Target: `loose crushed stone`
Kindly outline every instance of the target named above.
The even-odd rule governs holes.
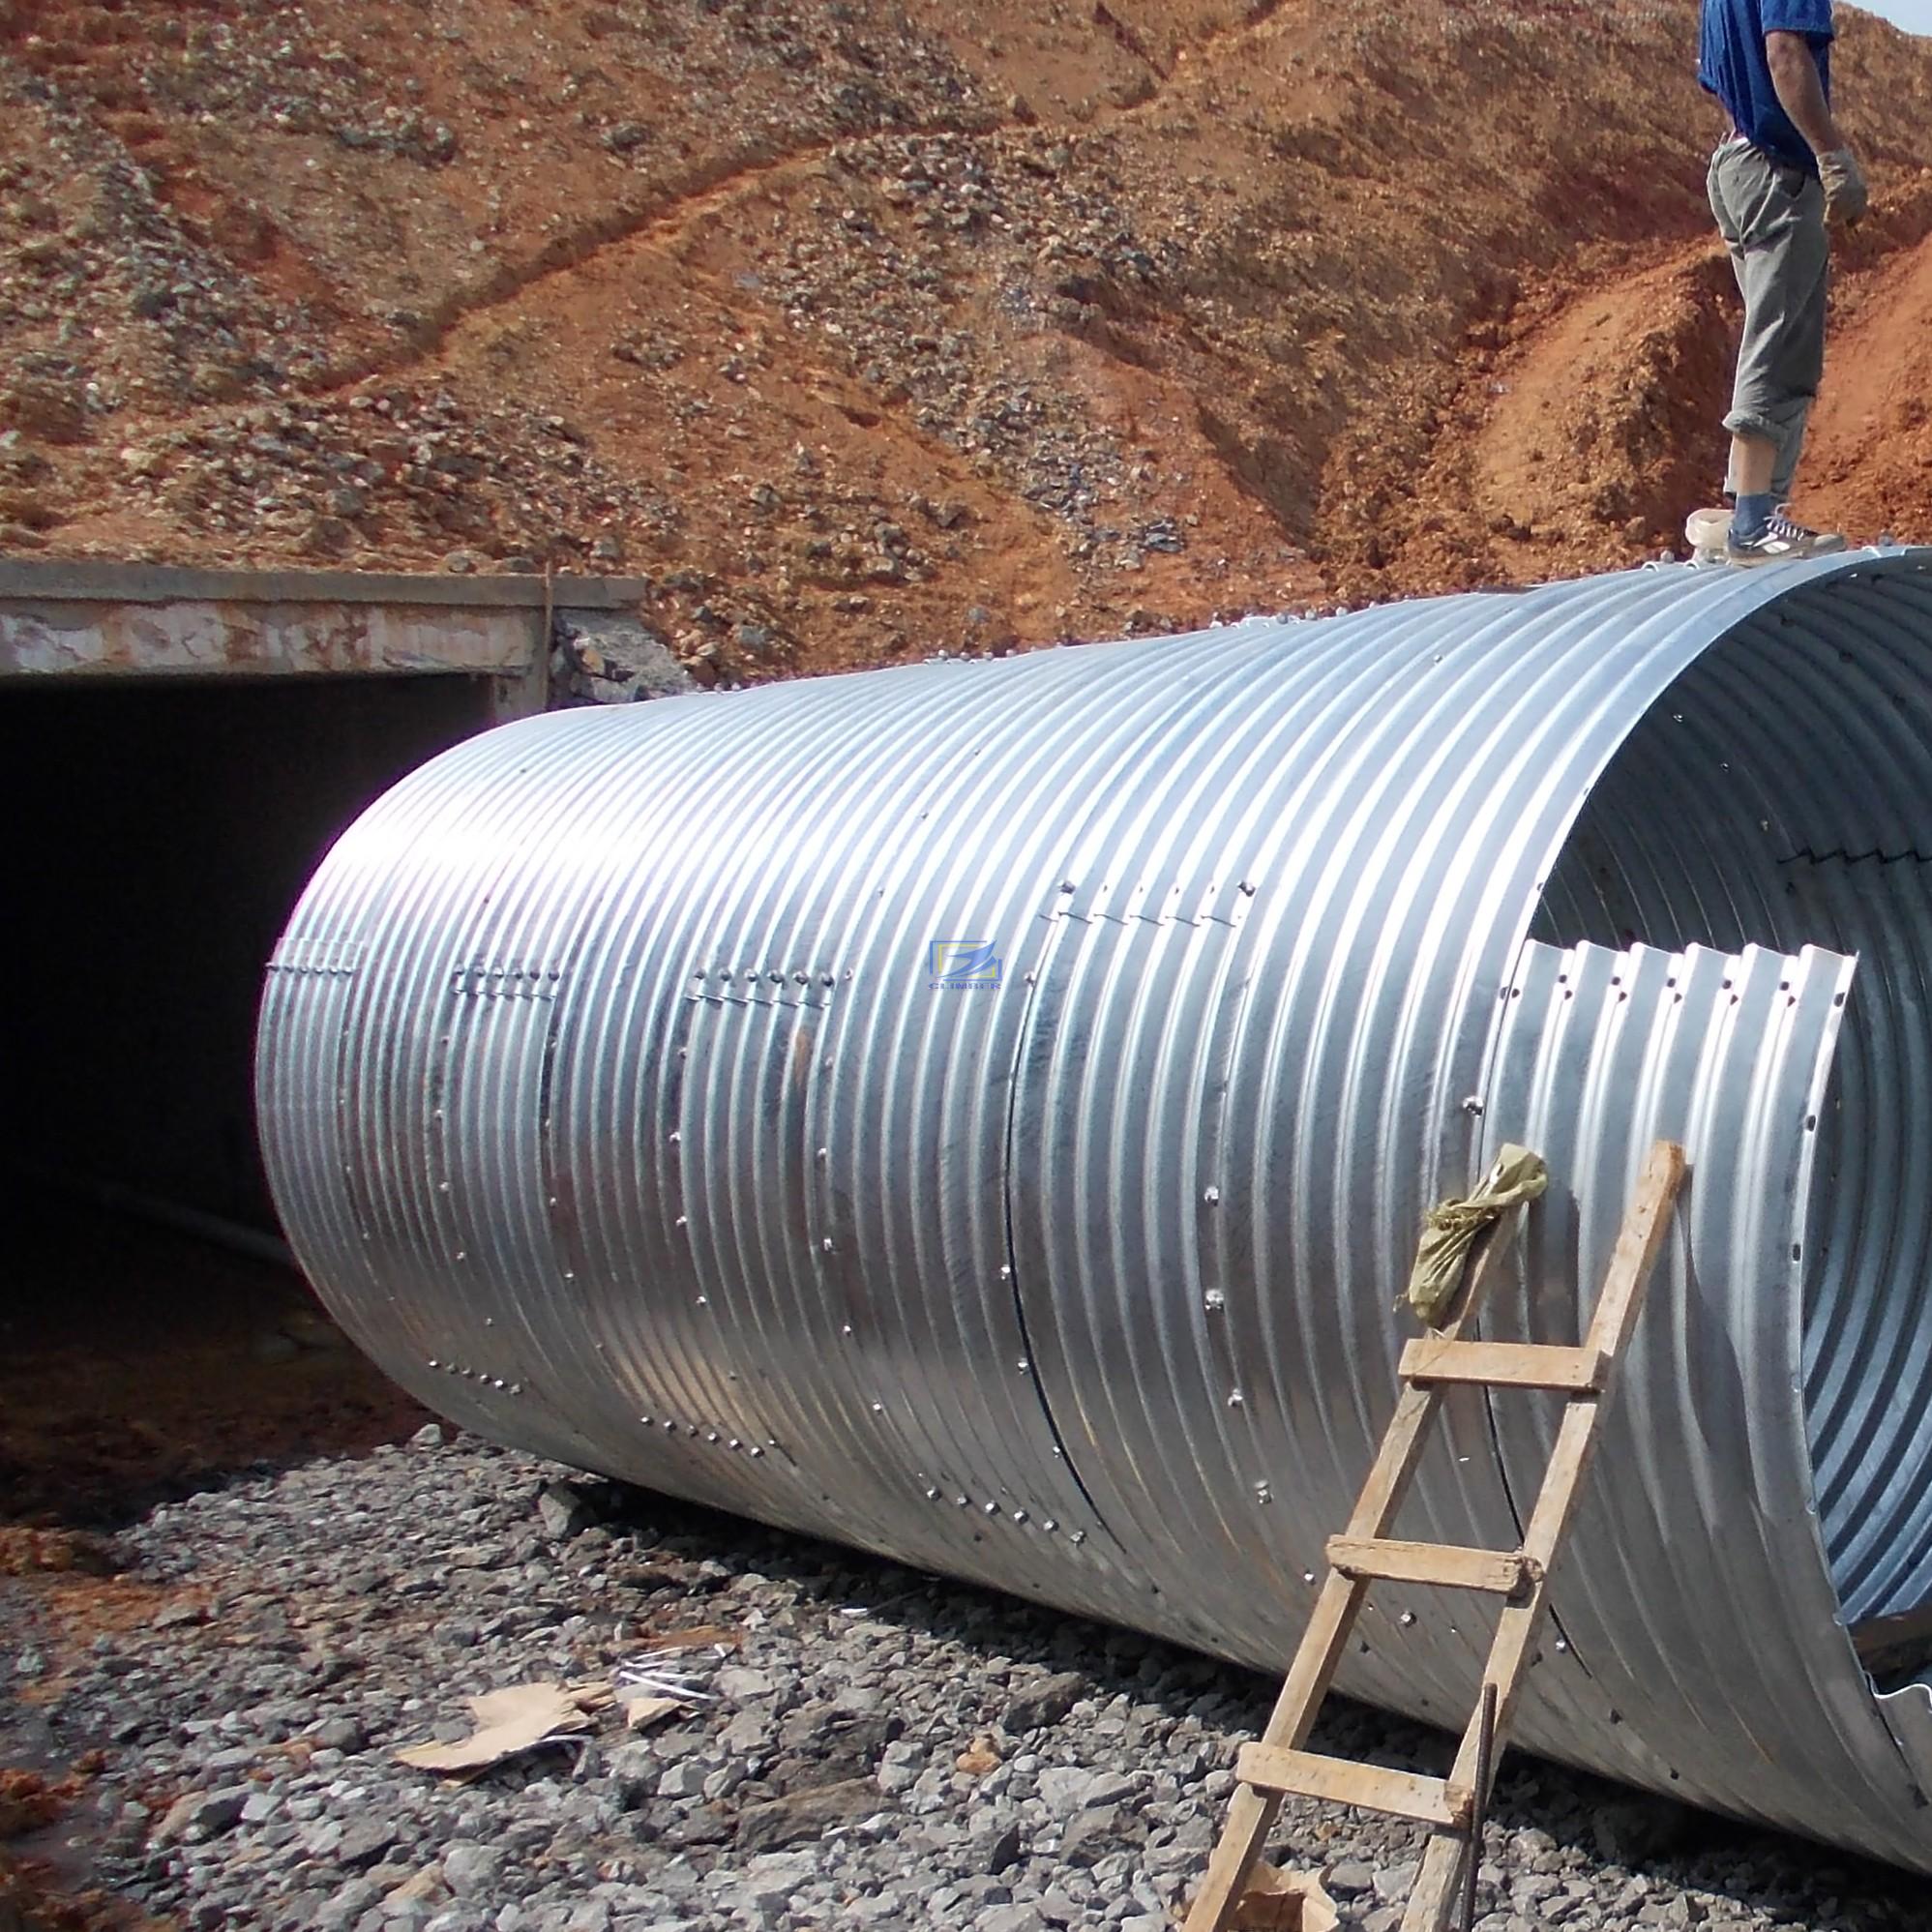
[[[1231,1788],[1234,1751],[1265,1718],[1271,1683],[1176,1649],[649,1495],[620,1491],[430,1426],[408,1444],[311,1464],[160,1507],[119,1538],[130,1575],[165,1591],[151,1620],[101,1634],[56,1670],[32,1629],[11,1630],[0,1670],[40,1678],[50,1749],[104,1749],[107,1766],[90,1786],[99,1883],[180,1924],[376,1932],[709,1932],[712,1928],[1165,1932],[1204,1867]],[[1758,1833],[1520,1756],[1505,1767],[1483,1851],[1479,1932],[1643,1926],[1863,1932],[1932,1924],[1932,1891],[1916,1880],[1799,1841]],[[459,1784],[395,1764],[398,1745],[468,1732],[465,1696],[531,1679],[602,1678],[652,1634],[704,1624],[743,1633],[735,1652],[680,1652],[655,1661],[695,1674],[714,1699],[687,1719],[628,1736],[613,1709],[590,1733]],[[1420,1835],[1412,1828],[1311,1805],[1289,1805],[1274,1846],[1280,1863],[1323,1866],[1347,1925],[1395,1932]],[[1445,1741],[1416,1726],[1335,1701],[1317,1734],[1317,1747],[1440,1770]]]

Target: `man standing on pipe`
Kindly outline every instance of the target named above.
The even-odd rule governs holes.
[[[1868,193],[1858,164],[1834,119],[1829,103],[1829,48],[1833,38],[1832,0],[1703,0],[1699,81],[1728,109],[1732,126],[1709,163],[1708,193],[1744,301],[1745,316],[1727,428],[1733,433],[1727,490],[1735,503],[1724,552],[1730,562],[1757,564],[1829,553],[1845,548],[1844,536],[1808,531],[1785,514],[1807,418],[1823,372],[1828,255],[1828,223],[1854,223],[1865,210]]]

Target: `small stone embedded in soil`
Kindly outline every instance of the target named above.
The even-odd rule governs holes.
[[[1086,1689],[1086,1679],[1079,1672],[1055,1673],[1039,1682],[1025,1685],[1008,1702],[1003,1720],[1006,1730],[1017,1735],[1057,1724],[1068,1714]]]
[[[810,1789],[749,1806],[740,1816],[735,1841],[740,1852],[751,1853],[780,1850],[819,1837],[834,1827],[877,1814],[885,1802],[871,1780],[854,1780]]]
[[[988,1874],[999,1874],[1017,1863],[1023,1855],[1025,1841],[1018,1822],[1008,1815],[996,1812],[979,1816],[973,1820],[968,1835],[974,1866]]]
[[[1407,1899],[1420,1863],[1414,1860],[1379,1866],[1372,1873],[1372,1887],[1375,1897],[1383,1902],[1398,1902]]]
[[[1036,1907],[1010,1903],[996,1906],[972,1922],[976,1932],[1045,1932],[1050,1922]]]
[[[495,1848],[476,1843],[460,1842],[445,1847],[441,1858],[441,1877],[453,1894],[461,1899],[489,1894],[493,1891],[504,1868],[504,1854]]]
[[[1134,1853],[1144,1840],[1148,1826],[1139,1816],[1117,1803],[1084,1807],[1070,1822],[1060,1841],[1060,1857],[1071,1865],[1091,1866],[1112,1853]]]
[[[372,1818],[352,1820],[346,1827],[334,1852],[335,1861],[351,1868],[363,1868],[375,1864],[396,1844],[398,1833],[394,1823]]]
[[[240,1819],[250,1795],[245,1789],[230,1789],[185,1794],[168,1808],[155,1833],[156,1842],[168,1843],[192,1834],[207,1836],[226,1830]]]
[[[1371,1866],[1356,1860],[1343,1860],[1330,1867],[1323,1881],[1327,1889],[1338,1899],[1351,1899],[1374,1891],[1374,1871]]]
[[[580,1492],[571,1485],[563,1483],[550,1483],[539,1492],[538,1512],[546,1533],[558,1541],[573,1537],[588,1527],[592,1519],[592,1512]]]

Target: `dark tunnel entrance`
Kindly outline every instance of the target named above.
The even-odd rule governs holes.
[[[326,1444],[379,1440],[415,1425],[414,1409],[323,1324],[297,1274],[273,1261],[276,1234],[253,1131],[253,1043],[264,964],[302,886],[338,833],[398,776],[499,717],[498,682],[465,675],[232,677],[23,678],[0,688],[0,764],[8,808],[0,894],[7,910],[9,996],[0,1019],[0,1098],[9,1155],[0,1188],[0,1250],[10,1286],[0,1306],[0,1516],[104,1524],[219,1470]]]
[[[143,683],[56,681],[0,692],[0,769],[6,772],[9,826],[0,878],[12,935],[12,996],[0,1021],[0,1097],[15,1174],[124,1187],[263,1229],[274,1227],[254,1143],[252,1086],[253,1035],[264,963],[305,880],[340,830],[386,786],[438,750],[492,722],[489,680],[427,676]]]

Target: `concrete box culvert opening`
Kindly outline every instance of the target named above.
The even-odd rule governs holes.
[[[1925,1597],[1927,1526],[1910,1465],[1923,1423],[1915,1148],[1926,1084],[1917,1007],[1932,687],[1932,558],[1920,550],[1751,574],[1671,570],[984,663],[946,663],[519,724],[454,749],[401,784],[347,832],[304,896],[271,968],[257,1057],[264,1149],[290,1240],[341,1319],[401,1382],[464,1424],[568,1461],[1270,1666],[1284,1661],[1394,1395],[1395,1294],[1429,1202],[1462,1188],[1502,1138],[1539,1146],[1557,1183],[1514,1248],[1489,1332],[1572,1339],[1648,1144],[1684,1140],[1694,1166],[1520,1720],[1530,1747],[1702,1803],[1931,1870],[1932,1699],[1920,1685],[1875,1695],[1846,1628],[1913,1613]],[[1449,1414],[1454,1455],[1425,1475],[1404,1533],[1506,1547],[1546,1448],[1542,1412],[1471,1392]],[[1487,1624],[1393,1592],[1375,1599],[1341,1687],[1424,1717],[1468,1710]]]
[[[1,1103],[24,1156],[15,1181],[273,1253],[273,1216],[255,1149],[250,1074],[262,961],[305,880],[339,829],[401,776],[451,742],[548,701],[550,653],[574,695],[605,698],[665,684],[662,647],[634,615],[647,584],[624,578],[408,576],[355,571],[214,570],[74,558],[0,558],[0,766],[8,777],[11,838],[0,865],[0,891],[18,936],[22,992],[0,1020]],[[598,640],[597,676],[572,671],[582,639]]]
[[[399,776],[449,743],[492,722],[492,684],[474,677],[132,677],[49,673],[0,680],[0,768],[6,772],[9,833],[0,878],[14,948],[15,995],[0,1024],[1,1086],[16,1187],[100,1189],[266,1230],[275,1224],[255,1146],[250,1072],[263,958],[331,838]]]

